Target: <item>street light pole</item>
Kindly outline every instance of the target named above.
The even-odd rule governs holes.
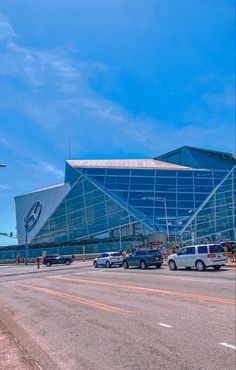
[[[26,222],[24,226],[25,228],[25,265],[29,264],[28,263],[28,236],[27,229],[29,226],[30,225]]]
[[[166,198],[164,197],[163,199],[165,211],[166,226],[167,236],[167,243],[169,243],[169,228],[167,214]],[[161,197],[160,199],[162,199]]]
[[[121,225],[119,229],[120,243],[119,241],[120,248],[120,252],[122,252],[122,248],[121,237]]]

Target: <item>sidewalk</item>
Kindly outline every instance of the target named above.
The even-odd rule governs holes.
[[[232,268],[236,268],[236,262],[229,262],[225,265],[228,267]]]
[[[40,368],[30,357],[26,351],[21,347],[20,343],[16,340],[12,334],[4,325],[0,320],[0,369],[9,370],[39,370]]]

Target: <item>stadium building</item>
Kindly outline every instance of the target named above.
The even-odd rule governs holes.
[[[59,246],[64,247],[64,254],[69,246],[79,246],[83,244],[89,247],[90,252],[95,252],[120,248],[125,249],[141,243],[159,242],[180,244],[184,242],[195,243],[218,241],[224,239],[234,239],[236,235],[236,212],[235,208],[236,180],[236,158],[233,154],[185,146],[152,159],[122,160],[67,160],[65,167],[65,182],[61,184],[22,195],[15,198],[18,237],[20,246],[26,243],[32,248],[54,248],[53,252],[58,251]]]

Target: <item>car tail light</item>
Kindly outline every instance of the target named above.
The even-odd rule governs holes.
[[[209,258],[213,258],[217,256],[214,254],[208,254],[207,257]]]
[[[153,257],[149,254],[146,256],[149,258]]]
[[[223,253],[224,256],[228,256],[228,253],[226,252]]]

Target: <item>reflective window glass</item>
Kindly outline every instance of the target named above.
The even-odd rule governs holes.
[[[190,255],[195,254],[195,247],[188,247],[186,253],[188,255],[189,255],[192,254]]]
[[[130,169],[119,169],[121,168],[114,169],[108,168],[107,171],[107,176],[127,176],[127,178],[130,174]]]
[[[185,177],[192,177],[193,175],[193,174],[192,170],[179,170],[178,172],[177,170],[178,178]]]
[[[207,246],[205,245],[201,246],[199,246],[197,247],[199,255],[200,254],[204,254],[208,253]]]
[[[155,175],[155,170],[146,170],[132,169],[131,172],[131,176],[134,177],[138,176],[140,177],[144,177],[149,176],[154,177]]]
[[[156,175],[157,179],[159,177],[176,177],[176,175],[177,171],[173,170],[158,170],[156,171]]]
[[[208,178],[210,177],[211,179],[212,175],[212,172],[210,171],[194,171],[193,174],[194,172],[194,177],[197,178],[201,177],[202,178]]]

